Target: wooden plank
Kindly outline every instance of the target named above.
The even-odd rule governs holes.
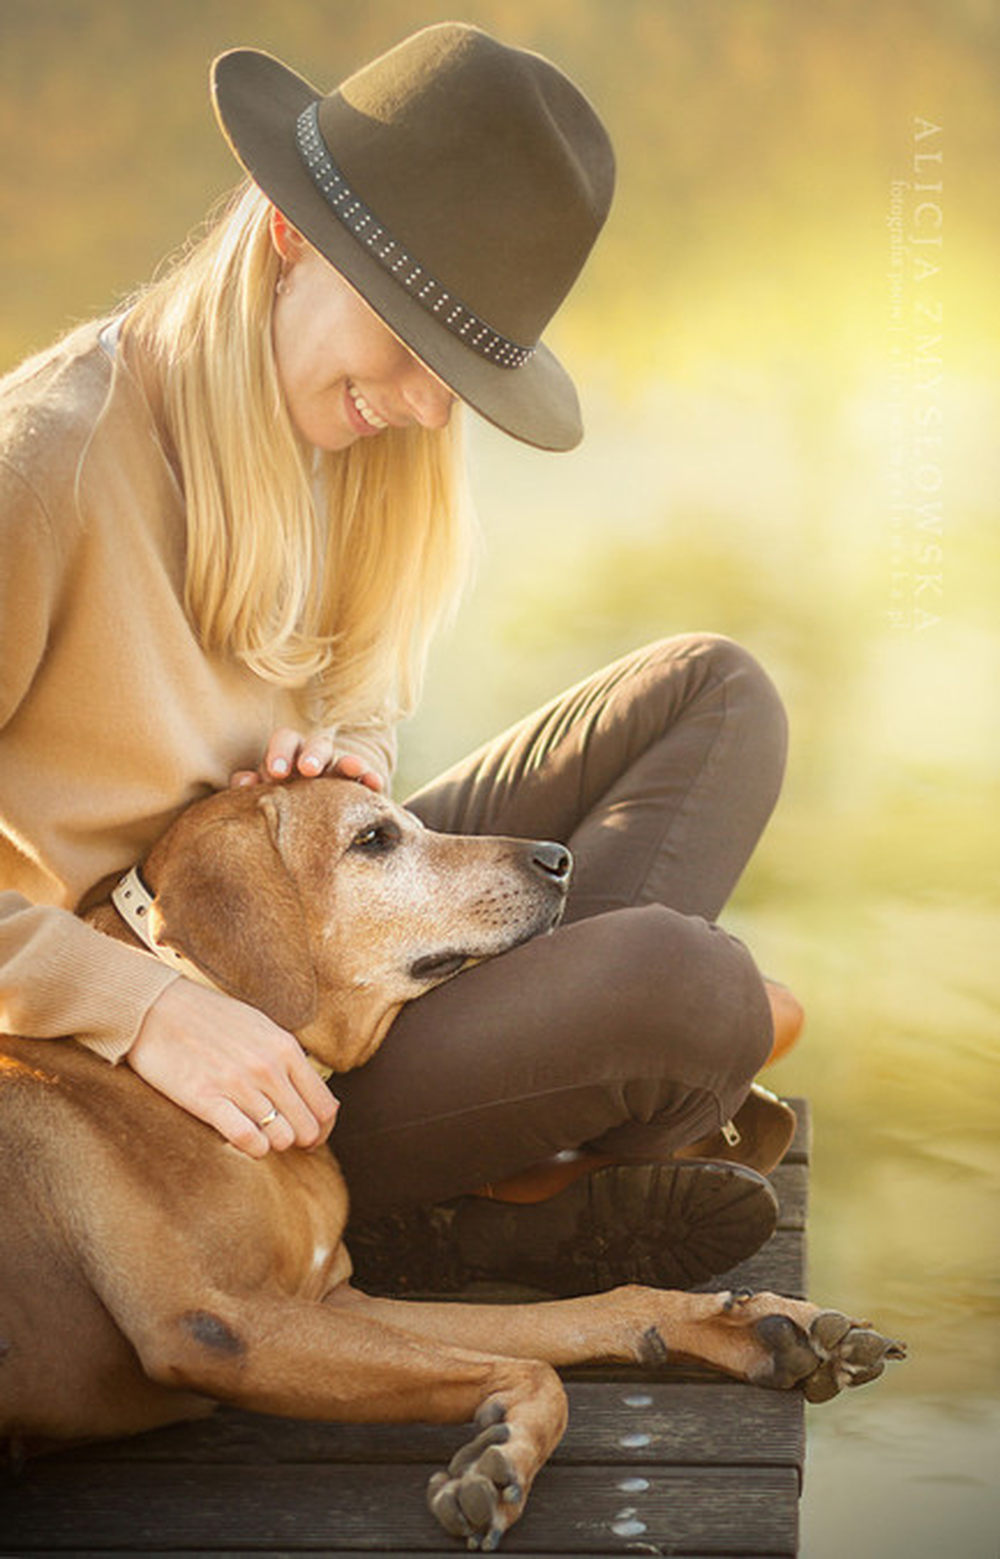
[[[700,1286],[697,1291],[714,1292],[730,1289],[766,1290],[798,1298],[805,1297],[805,1244],[803,1232],[795,1230],[783,1230],[779,1228],[767,1243],[749,1259]]]
[[[805,1229],[808,1215],[808,1166],[804,1164],[791,1164],[783,1163],[768,1177],[778,1198],[779,1210],[778,1229],[801,1232]]]
[[[251,1478],[235,1466],[145,1465],[141,1477],[121,1478],[121,1468],[81,1464],[57,1467],[41,1462],[24,1477],[17,1501],[5,1502],[1,1527],[5,1554],[26,1555],[44,1550],[150,1553],[173,1549],[225,1552],[234,1549],[313,1553],[322,1548],[426,1553],[441,1550],[441,1531],[425,1507],[424,1488],[432,1467],[311,1466],[306,1477],[298,1467],[256,1467]],[[797,1539],[797,1481],[794,1468],[644,1468],[551,1466],[540,1474],[525,1516],[505,1539],[506,1551],[578,1554],[635,1552],[639,1543],[671,1552],[689,1550],[707,1555],[793,1555]]]
[[[797,1117],[797,1130],[783,1161],[787,1164],[798,1163],[808,1163],[811,1157],[812,1143],[812,1126],[809,1100],[799,1097],[788,1097],[785,1101],[793,1108]]]
[[[571,1382],[567,1385],[570,1408],[569,1427],[552,1460],[562,1465],[669,1463],[675,1465],[803,1465],[803,1436],[799,1397],[720,1380],[717,1386],[650,1380]],[[323,1463],[445,1463],[473,1432],[472,1425],[401,1425],[313,1423],[224,1410],[211,1419],[71,1451],[49,1459],[52,1465],[165,1462],[244,1466]]]

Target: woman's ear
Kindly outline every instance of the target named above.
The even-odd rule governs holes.
[[[269,227],[272,244],[280,259],[288,266],[293,265],[301,255],[305,242],[304,238],[277,207],[271,206]]]

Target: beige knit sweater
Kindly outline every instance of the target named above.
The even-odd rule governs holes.
[[[173,817],[188,801],[226,784],[233,769],[257,766],[273,728],[300,724],[291,696],[230,659],[203,653],[183,609],[185,518],[183,495],[163,454],[145,398],[121,362],[115,371],[90,324],[0,381],[0,1029],[37,1037],[77,1036],[110,1061],[126,1053],[151,1003],[176,975],[152,957],[105,938],[70,913],[94,885],[139,860]],[[341,750],[358,752],[387,780],[392,760],[391,734],[337,732]]]

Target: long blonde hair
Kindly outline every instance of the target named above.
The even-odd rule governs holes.
[[[295,690],[307,718],[321,724],[395,720],[410,713],[417,699],[430,638],[462,590],[471,556],[471,527],[460,479],[458,406],[445,429],[392,428],[335,453],[307,448],[292,425],[281,391],[272,347],[271,316],[280,263],[269,234],[270,202],[252,183],[239,192],[220,220],[132,302],[122,336],[139,340],[161,386],[166,426],[179,458],[187,508],[186,609],[207,651],[231,653],[262,677]]]

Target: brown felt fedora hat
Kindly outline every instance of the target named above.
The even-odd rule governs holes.
[[[555,450],[572,448],[582,436],[578,399],[570,377],[539,337],[576,278],[607,214],[614,183],[614,160],[607,134],[589,102],[561,71],[539,55],[507,46],[465,23],[444,23],[423,29],[359,70],[326,96],[267,52],[241,48],[220,55],[212,67],[213,102],[225,134],[246,171],[279,209],[358,291],[383,320],[458,396],[499,427],[532,445]]]

